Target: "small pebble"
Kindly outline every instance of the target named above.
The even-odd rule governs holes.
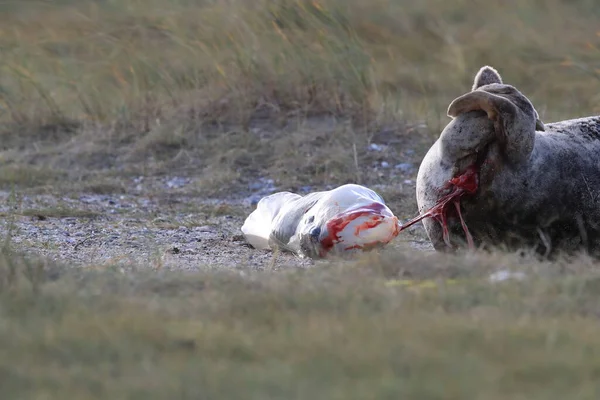
[[[526,274],[522,272],[514,272],[509,270],[503,269],[505,270],[500,270],[494,273],[493,273],[489,276],[489,280],[492,282],[500,282],[505,281],[510,279],[521,280],[525,279],[526,278]]]
[[[374,143],[371,143],[369,146],[369,150],[381,152],[382,151],[385,149],[385,146]]]
[[[399,163],[394,166],[394,168],[406,173],[411,172],[414,168],[414,166],[412,164],[408,163]]]

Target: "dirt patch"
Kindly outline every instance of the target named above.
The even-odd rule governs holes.
[[[162,144],[152,151],[146,149],[139,154],[153,155],[150,160],[130,155],[143,148],[136,142],[114,148],[106,158],[106,149],[96,143],[103,133],[85,129],[67,143],[46,144],[42,153],[34,145],[17,156],[12,151],[5,154],[9,162],[4,168],[4,192],[0,192],[0,211],[5,217],[0,224],[0,232],[17,250],[80,266],[133,265],[157,269],[245,268],[258,269],[311,266],[314,262],[283,253],[277,254],[253,249],[245,242],[240,229],[244,220],[263,196],[279,191],[290,191],[302,194],[330,189],[345,183],[360,183],[378,192],[402,222],[416,216],[415,181],[420,159],[428,147],[424,125],[375,126],[372,130],[360,132],[348,122],[317,116],[298,121],[295,117],[286,122],[257,118],[248,127],[230,126],[201,131],[197,138],[166,152]],[[425,249],[431,248],[420,225],[396,238],[390,247],[407,245]],[[186,133],[193,138],[193,129]]]
[[[0,192],[1,211],[5,216],[0,223],[0,235],[10,238],[11,245],[18,250],[79,266],[138,265],[154,269],[172,269],[195,270],[209,268],[230,268],[275,269],[285,267],[306,267],[314,265],[313,261],[299,258],[290,254],[255,250],[243,238],[240,229],[246,216],[253,210],[255,202],[263,195],[278,190],[269,180],[260,180],[251,186],[255,190],[249,195],[220,199],[202,198],[193,193],[194,183],[199,177],[147,178],[136,178],[121,185],[130,189],[120,194],[102,194],[82,193],[65,196],[57,194],[29,194],[16,199],[12,192]],[[429,249],[422,227],[418,226],[397,239],[390,247],[406,245]],[[408,210],[394,210],[402,220],[410,216]],[[405,184],[401,196],[409,196],[413,188]],[[379,187],[381,193],[398,192],[397,188]],[[159,196],[155,194],[161,185],[163,189]]]

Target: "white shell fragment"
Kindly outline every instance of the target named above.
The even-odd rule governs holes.
[[[331,254],[343,254],[358,250],[367,250],[385,245],[398,235],[399,229],[398,219],[385,204],[382,198],[372,190],[356,184],[347,184],[329,191],[315,192],[303,196],[289,192],[280,192],[264,197],[258,202],[257,207],[246,219],[241,229],[248,242],[257,249],[280,249],[292,252],[302,257],[323,258]]]

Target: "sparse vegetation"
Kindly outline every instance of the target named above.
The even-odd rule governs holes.
[[[502,252],[447,256],[417,251],[404,245],[409,232],[386,250],[344,262],[333,260],[302,269],[290,258],[256,252],[237,253],[234,231],[251,207],[240,202],[256,179],[268,176],[281,191],[357,182],[375,187],[401,219],[414,215],[414,168],[397,173],[394,163],[417,163],[448,120],[445,114],[449,101],[470,89],[473,74],[484,64],[492,65],[531,99],[545,122],[600,113],[600,10],[593,0],[454,1],[330,0],[127,0],[117,1],[0,1],[0,178],[3,245],[0,254],[0,378],[3,398],[99,398],[339,399],[390,398],[441,399],[596,399],[600,389],[598,262],[583,257],[546,262]],[[512,269],[527,273],[528,279],[489,283],[490,273]],[[173,176],[191,177],[183,186],[165,184]],[[176,264],[196,272],[173,271]],[[67,228],[60,220],[77,219]],[[382,150],[367,150],[375,142]]]
[[[66,218],[70,217],[75,218],[94,218],[99,216],[97,212],[83,210],[64,208],[66,207],[55,207],[57,208],[33,209],[27,209],[22,211],[20,215],[34,217],[42,220],[48,218]]]

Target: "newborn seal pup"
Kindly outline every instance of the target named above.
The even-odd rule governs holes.
[[[347,184],[331,190],[311,193],[304,196],[289,192],[280,192],[264,197],[258,202],[257,207],[246,219],[241,229],[248,242],[257,249],[280,249],[294,253],[303,258],[323,258],[333,254],[338,255],[349,254],[382,246],[388,243],[399,234],[399,226],[398,219],[390,210],[379,195],[366,187],[354,184]]]
[[[418,207],[425,229],[435,249],[439,251],[459,248],[468,243],[471,247],[499,246],[509,250],[530,248],[547,257],[562,251],[570,253],[582,250],[600,256],[600,116],[595,116],[543,124],[530,100],[513,86],[504,84],[501,77],[495,69],[485,65],[475,76],[472,91],[455,99],[448,108],[448,116],[453,118],[427,153],[419,168],[416,186]]]

